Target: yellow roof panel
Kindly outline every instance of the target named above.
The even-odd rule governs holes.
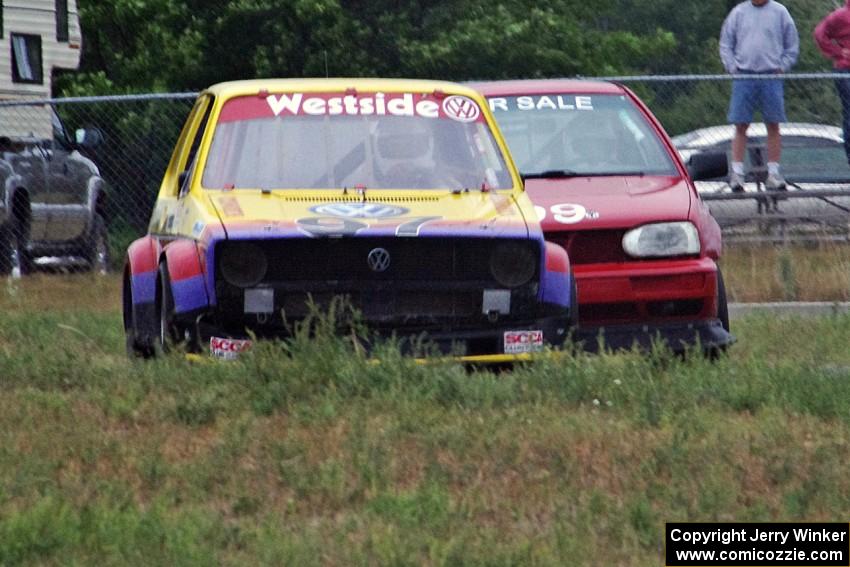
[[[403,79],[339,78],[309,78],[305,79],[259,79],[219,83],[211,86],[205,91],[226,98],[256,94],[263,90],[275,92],[342,92],[348,89],[353,89],[368,92],[431,92],[438,90],[450,94],[464,95],[477,99],[482,96],[476,91],[458,83],[442,81]]]

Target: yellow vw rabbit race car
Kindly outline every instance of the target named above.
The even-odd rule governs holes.
[[[496,362],[564,343],[577,319],[575,285],[565,250],[545,241],[532,206],[484,99],[470,88],[446,82],[399,80],[313,79],[240,81],[218,84],[200,94],[182,131],[165,174],[147,234],[130,245],[126,257],[123,294],[124,324],[129,352],[148,358],[178,344],[222,358],[233,358],[250,347],[251,338],[286,338],[295,324],[342,296],[358,311],[373,337],[395,337],[405,349],[426,340],[434,350],[475,360]]]

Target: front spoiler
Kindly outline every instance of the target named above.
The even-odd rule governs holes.
[[[575,330],[570,328],[569,312],[565,312],[563,316],[540,317],[532,322],[514,323],[505,323],[482,329],[427,333],[423,341],[417,341],[420,335],[413,335],[409,338],[402,338],[397,342],[403,353],[408,355],[421,356],[416,350],[417,342],[436,348],[433,357],[437,359],[444,357],[463,362],[482,364],[496,364],[530,360],[547,349],[560,348]],[[504,353],[504,333],[510,331],[531,331],[538,330],[543,332],[544,347],[542,351],[513,354]],[[245,333],[226,333],[212,325],[201,324],[198,328],[198,336],[206,349],[211,336],[219,336],[235,339],[253,339]],[[394,333],[377,331],[376,337],[391,338]],[[260,336],[267,339],[286,338],[282,336]],[[477,352],[465,355],[463,347]],[[399,339],[398,332],[394,336]],[[368,351],[370,346],[364,345]]]
[[[587,352],[598,352],[605,349],[616,350],[627,350],[636,346],[641,350],[650,350],[655,342],[660,341],[674,352],[681,353],[698,345],[705,351],[726,347],[734,343],[736,338],[724,328],[719,319],[657,324],[638,324],[580,327],[576,334],[576,339]]]

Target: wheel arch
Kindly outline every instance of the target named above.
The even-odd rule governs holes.
[[[541,291],[540,298],[545,303],[571,308],[571,296],[572,276],[570,262],[566,250],[562,247],[554,243],[546,241],[544,245],[544,258],[542,263],[541,284]]]
[[[106,210],[108,192],[106,188],[106,183],[101,177],[93,177],[89,179],[87,188],[88,194],[88,203],[89,211],[93,214],[99,214],[105,221],[108,220],[107,209]]]
[[[132,326],[136,339],[143,344],[150,345],[156,331],[155,295],[158,263],[161,247],[157,240],[148,235],[134,241],[128,248],[124,269],[123,298],[122,297],[125,329]]]
[[[187,316],[210,307],[210,299],[206,288],[205,265],[203,258],[196,241],[188,239],[178,239],[165,246],[160,256],[160,263],[165,263],[171,289],[171,297],[174,303],[175,316]]]

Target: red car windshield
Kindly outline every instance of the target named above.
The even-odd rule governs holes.
[[[561,94],[557,95],[534,95],[510,97],[491,97],[489,102],[520,172],[525,176],[588,175],[612,175],[635,174],[677,175],[677,170],[666,148],[640,110],[626,96],[598,94],[588,95]]]
[[[290,93],[277,95],[241,97],[227,101],[220,114],[207,160],[202,183],[205,188],[315,189],[334,188],[419,189],[512,188],[512,179],[500,151],[476,102],[468,97],[405,93],[371,93],[349,94]]]

